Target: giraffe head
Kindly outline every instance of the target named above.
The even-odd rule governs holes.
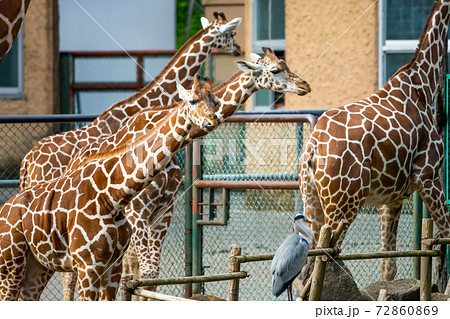
[[[224,14],[215,12],[214,13],[215,20],[210,23],[207,18],[203,17],[201,19],[202,26],[208,33],[210,35],[213,42],[213,48],[223,52],[232,54],[235,56],[239,56],[241,53],[241,49],[239,45],[235,42],[234,37],[237,33],[235,31],[240,24],[242,20],[241,18],[235,18],[228,22]]]
[[[188,109],[188,115],[191,121],[202,129],[206,129],[210,130],[218,125],[217,118],[215,114],[215,107],[219,102],[212,92],[212,81],[209,77],[205,77],[205,82],[203,85],[200,80],[201,78],[200,74],[196,74],[191,90],[186,90],[181,84],[177,83],[178,94],[185,104]]]
[[[264,47],[263,50],[266,56],[263,58],[256,54],[252,53],[251,56],[252,62],[242,61],[236,61],[235,64],[242,70],[251,74],[259,90],[260,89],[266,89],[281,93],[290,92],[299,95],[304,95],[311,92],[310,85],[299,77],[290,71],[285,61],[276,56],[272,49]]]

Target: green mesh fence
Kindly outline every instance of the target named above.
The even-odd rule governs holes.
[[[308,136],[310,129],[308,124],[294,123],[226,123],[210,134],[202,142],[202,179],[210,180],[298,181],[298,162],[302,147]],[[230,219],[227,226],[203,226],[202,262],[204,275],[228,272],[230,248],[232,244],[239,244],[244,255],[274,253],[283,240],[292,232],[292,218],[303,209],[299,191],[285,190],[232,190],[230,194]],[[367,252],[380,251],[380,224],[378,208],[363,208],[349,230],[343,248],[343,252]],[[276,300],[271,291],[270,261],[241,264],[241,269],[249,273],[250,277],[240,281],[239,300]],[[360,289],[380,279],[379,260],[346,261],[346,263]],[[409,199],[404,205],[398,232],[398,250],[412,249],[413,233],[412,204]],[[224,282],[203,283],[202,292],[226,299],[228,283]],[[397,259],[398,270],[397,278],[409,278],[413,276],[412,259]],[[215,190],[214,202],[221,202],[222,190]],[[209,192],[204,191],[203,202],[209,202]],[[203,208],[203,214],[207,213],[207,208]],[[221,218],[219,209],[217,219]],[[278,298],[283,300],[286,296]]]
[[[297,180],[299,155],[310,130],[309,126],[295,123],[226,123],[206,137],[202,143],[202,178],[208,180],[254,180],[291,181]],[[229,265],[229,252],[231,244],[239,244],[245,255],[273,253],[281,243],[292,231],[292,217],[302,210],[299,191],[282,190],[232,190],[230,194],[230,218],[227,226],[204,226],[202,260],[204,274],[227,273]],[[0,181],[17,180],[19,176],[20,160],[42,137],[70,129],[81,127],[87,122],[72,122],[70,123],[20,123],[0,124]],[[163,246],[160,267],[160,278],[184,276],[185,259],[184,242],[184,188],[176,195],[174,216]],[[359,252],[380,251],[380,227],[378,210],[374,208],[367,208],[361,211],[349,230],[343,248],[343,252]],[[240,300],[275,300],[271,293],[270,262],[259,262],[240,265],[242,269],[249,273],[251,277],[241,280],[240,285]],[[360,288],[380,279],[378,260],[345,261]],[[398,231],[398,250],[412,249],[413,227],[411,201],[405,201]],[[59,274],[55,274],[42,295],[42,300],[62,300],[62,286]],[[227,281],[203,284],[203,293],[210,294],[226,299],[228,285]],[[413,277],[412,258],[398,258],[397,262],[398,268],[397,278]],[[158,292],[179,296],[184,296],[184,285],[158,287]],[[0,188],[0,205],[17,193],[18,187]],[[214,202],[221,202],[222,191],[217,189],[214,193]],[[180,166],[184,169],[184,155],[181,151],[177,156]],[[208,201],[209,192],[204,191],[204,201]],[[217,219],[221,219],[221,210],[217,209]],[[285,296],[277,298],[283,300]]]
[[[76,117],[70,122],[45,122],[45,116],[39,122],[25,123],[0,123],[0,186],[0,202],[0,206],[19,192],[18,181],[20,173],[20,164],[23,157],[33,148],[36,143],[44,137],[72,129],[79,128],[89,123],[84,121],[76,121]],[[180,276],[184,275],[184,201],[181,195],[183,192],[181,189],[175,201],[176,207],[175,214],[169,235],[166,237],[165,244],[168,248],[164,250],[164,254],[162,263],[161,277],[167,277]],[[57,272],[51,279],[41,295],[41,300],[63,300],[61,277]],[[177,160],[180,166],[184,169],[184,151],[177,153]],[[169,291],[166,293],[178,294],[185,290],[182,286],[178,291],[175,286],[175,291]],[[6,186],[1,184],[3,182],[9,182]],[[74,297],[77,298],[77,292]],[[161,287],[162,290],[166,288]]]

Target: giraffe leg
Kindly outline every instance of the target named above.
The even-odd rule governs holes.
[[[396,240],[399,217],[401,212],[402,206],[401,202],[396,204],[388,205],[384,205],[380,206],[381,224],[381,251],[396,251]],[[381,281],[390,281],[394,280],[397,271],[395,258],[384,258],[380,260]]]
[[[73,301],[76,288],[77,278],[77,273],[75,272],[67,272],[65,273],[61,273],[62,282],[63,286],[63,295],[64,301]]]
[[[439,178],[435,178],[437,179],[424,181],[423,186],[419,193],[427,208],[430,214],[442,237],[446,238],[450,238],[450,216],[445,195],[442,188],[442,185]],[[445,294],[450,295],[450,279],[445,290]]]
[[[421,190],[418,191],[427,208],[432,218],[440,232],[442,237],[446,238],[450,237],[450,216],[445,195],[442,189],[442,185],[438,177],[437,179],[425,181]]]
[[[165,207],[159,212],[153,216],[150,221],[149,240],[149,250],[151,258],[150,263],[145,269],[141,269],[141,273],[148,278],[159,278],[159,266],[161,251],[165,237],[168,231],[173,215],[174,209],[174,205],[173,200],[169,206],[170,207]],[[156,286],[149,288],[153,291],[156,291]]]
[[[23,233],[20,212],[7,202],[0,210],[0,298],[2,301],[11,300],[17,300],[25,279],[26,273],[28,252],[29,248]]]
[[[105,272],[101,278],[101,288],[99,294],[99,300],[106,300],[111,301],[116,299],[117,294],[120,284],[122,272],[122,261],[118,260]]]
[[[39,263],[30,251],[27,257],[27,268],[24,283],[20,295],[19,299],[26,301],[39,301],[42,292],[53,275],[54,271],[46,268]]]
[[[302,196],[304,215],[314,223],[310,226],[313,234],[313,238],[312,248],[315,247],[318,242],[321,227],[325,224],[325,217],[320,200],[316,186],[314,182],[313,177],[306,164],[302,164],[302,168],[298,176],[301,178],[300,187]]]

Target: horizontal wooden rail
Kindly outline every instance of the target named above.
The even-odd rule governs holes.
[[[439,255],[439,251],[429,250],[412,250],[410,251],[387,251],[383,252],[365,253],[343,254],[335,257],[334,259],[339,260],[350,260],[371,259],[385,258],[406,257],[421,257],[425,256],[430,257],[434,257]]]
[[[133,294],[139,296],[152,299],[152,300],[169,301],[198,301],[196,300],[189,299],[168,295],[151,291],[139,287],[134,289]]]
[[[434,250],[423,250],[401,251],[393,251],[379,252],[363,253],[345,254],[335,255],[340,252],[338,248],[327,248],[325,249],[310,250],[308,254],[309,257],[313,256],[330,255],[336,260],[348,260],[371,259],[383,258],[406,257],[420,257],[424,256],[431,257],[439,256],[439,252]],[[254,262],[272,260],[275,254],[265,254],[263,255],[244,255],[232,257],[233,261],[241,263]]]
[[[428,239],[423,239],[422,242],[427,245],[435,245],[450,244],[450,238],[430,238]]]
[[[237,273],[217,274],[218,275],[200,276],[183,277],[175,278],[167,278],[149,279],[140,281],[136,281],[132,280],[126,282],[126,287],[133,289],[144,286],[163,285],[188,284],[186,283],[198,283],[220,281],[226,281],[239,278],[240,279],[248,277],[246,272],[241,271]]]
[[[199,188],[214,188],[237,189],[268,189],[291,190],[299,190],[299,181],[238,181],[216,180],[198,180],[194,182],[193,186]]]
[[[244,255],[232,257],[233,262],[244,263],[252,262],[265,261],[272,260],[274,256],[274,254],[263,254],[259,255]],[[309,257],[314,256],[324,255],[326,254],[333,255],[339,252],[339,248],[327,248],[325,249],[311,250],[307,253]]]

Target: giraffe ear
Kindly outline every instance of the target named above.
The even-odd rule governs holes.
[[[262,68],[263,67],[257,64],[241,60],[239,61],[235,61],[236,66],[241,70],[245,72],[257,72],[261,71]]]
[[[200,18],[203,29],[206,29],[210,24],[209,20],[207,18],[203,17]]]
[[[262,57],[255,53],[250,53],[250,58],[253,63],[255,63],[259,60],[263,58]]]
[[[188,102],[190,98],[189,97],[189,93],[182,85],[177,82],[176,83],[177,89],[179,97],[179,98],[185,102]]]
[[[235,31],[239,26],[242,20],[242,18],[234,18],[234,19],[224,25],[221,26],[219,30],[219,32],[223,33],[228,32]]]

